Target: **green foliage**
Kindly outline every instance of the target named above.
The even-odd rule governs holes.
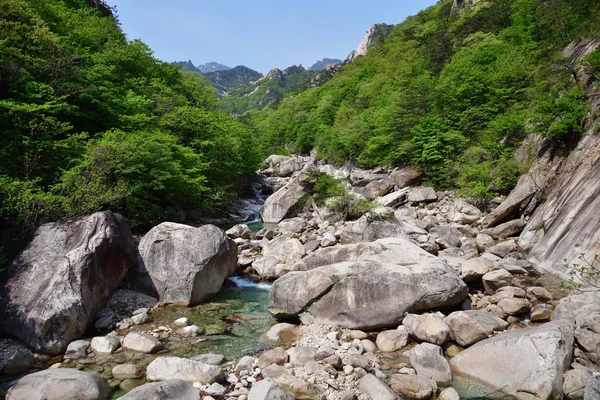
[[[578,87],[567,90],[562,89],[558,87],[553,87],[548,95],[541,97],[532,117],[532,121],[536,124],[536,130],[541,131],[550,138],[564,141],[576,137],[583,132],[584,119],[587,109],[585,93]]]
[[[580,254],[579,257],[580,263],[568,264],[566,259],[565,261],[564,267],[569,270],[569,280],[560,283],[562,286],[572,290],[583,291],[596,291],[600,290],[600,255],[596,254],[591,259],[584,254]]]
[[[2,241],[11,236],[27,236],[41,223],[86,212],[109,209],[123,213],[135,228],[144,228],[168,218],[176,211],[191,209],[226,214],[226,207],[235,195],[246,190],[262,157],[257,148],[252,130],[217,109],[216,92],[201,75],[184,72],[153,57],[151,49],[139,40],[128,41],[115,19],[89,7],[86,0],[4,0],[0,4],[0,213]],[[5,244],[6,254],[13,254],[13,244]]]

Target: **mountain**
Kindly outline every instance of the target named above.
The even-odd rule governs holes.
[[[246,86],[229,92],[227,96],[221,99],[222,106],[228,111],[235,114],[240,114],[245,111],[264,108],[269,105],[276,104],[288,94],[297,92],[309,88],[311,79],[317,75],[317,72],[307,70],[301,65],[289,67],[283,70],[275,68],[268,72],[265,76]]]
[[[337,65],[342,63],[344,61],[337,59],[324,58],[323,60],[320,60],[314,63],[308,70],[313,71],[322,71],[326,67],[329,65]]]
[[[189,61],[172,62],[171,65],[180,66],[183,71],[197,72],[201,74],[201,70],[196,67],[192,62],[191,60],[187,60]]]
[[[259,80],[264,76],[260,73],[245,66],[238,66],[234,68],[226,70],[220,70],[204,73],[205,76],[217,90],[219,94],[223,95],[234,89],[240,88],[248,85],[252,82]]]
[[[210,62],[203,65],[196,66],[198,67],[196,68],[200,70],[199,71],[203,73],[207,73],[219,71],[231,70],[232,68],[216,62]]]
[[[347,60],[351,61],[358,57],[366,55],[367,51],[371,46],[379,41],[383,41],[387,35],[391,32],[395,25],[381,24],[374,24],[367,31],[363,39],[358,46],[356,50],[352,51],[347,58]]]

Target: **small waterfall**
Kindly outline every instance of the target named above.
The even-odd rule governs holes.
[[[261,282],[256,282],[246,277],[240,276],[234,276],[227,279],[234,283],[236,287],[241,288],[254,288],[262,290],[270,291],[271,285],[267,283]]]

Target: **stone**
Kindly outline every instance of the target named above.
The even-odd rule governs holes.
[[[486,234],[480,233],[476,235],[476,245],[479,252],[482,253],[486,252],[487,250],[495,244],[495,240],[490,236]]]
[[[527,291],[527,297],[531,300],[537,300],[541,302],[546,302],[552,300],[553,298],[552,294],[546,289],[542,287],[528,287],[526,293]]]
[[[505,330],[509,327],[507,322],[483,310],[469,310],[465,311],[457,311],[450,314],[444,321],[450,329],[450,338],[461,346],[465,347],[470,346],[493,335],[496,332],[500,332]]]
[[[243,370],[250,371],[253,369],[253,365],[256,359],[255,357],[249,356],[243,356],[243,357],[239,359],[234,369],[235,372],[239,372]]]
[[[184,317],[183,317],[176,320],[175,320],[173,324],[178,327],[184,327],[189,325],[189,321],[188,318]]]
[[[508,271],[501,269],[489,272],[482,276],[483,285],[486,292],[492,294],[498,289],[504,286],[508,286],[512,284],[513,280],[513,276]]]
[[[220,397],[224,396],[228,389],[222,385],[216,382],[213,382],[206,390],[206,391],[209,395],[213,396]],[[206,400],[206,397],[203,399]]]
[[[248,400],[294,400],[294,397],[289,394],[278,388],[274,380],[267,378],[253,384],[251,389],[248,395]]]
[[[140,325],[146,323],[149,319],[149,317],[147,313],[143,312],[144,313],[141,313],[134,315],[130,318],[131,322],[135,325]]]
[[[123,340],[123,347],[131,350],[143,353],[155,353],[163,349],[164,347],[160,341],[153,336],[147,333],[139,332],[129,332]]]
[[[371,369],[371,363],[370,359],[365,356],[361,355],[354,354],[350,354],[344,357],[343,358],[343,364],[351,366],[355,368],[361,368],[367,370],[367,369]]]
[[[381,332],[377,335],[376,344],[380,351],[385,352],[393,352],[401,349],[407,346],[409,341],[409,333],[407,328],[401,327],[405,329],[390,330]]]
[[[77,340],[70,343],[67,347],[64,357],[66,359],[71,359],[75,360],[87,357],[87,351],[90,346],[90,340]]]
[[[583,400],[585,391],[586,385],[592,375],[590,371],[583,369],[574,369],[566,372],[564,376],[563,387],[563,392],[567,399],[572,400]]]
[[[408,194],[408,201],[415,203],[429,203],[434,202],[438,200],[437,195],[434,189],[430,187],[422,187],[416,189],[412,191]]]
[[[195,325],[190,325],[188,326],[187,326],[177,330],[176,332],[179,336],[186,337],[194,337],[204,332],[204,329],[199,327]]]
[[[188,382],[178,379],[152,383],[147,383],[136,388],[119,398],[123,400],[199,400],[199,391]]]
[[[22,344],[12,339],[7,338],[3,339],[0,339],[0,375],[4,375],[6,376],[22,374],[34,366],[35,362],[34,356],[28,348]]]
[[[499,315],[508,316],[520,316],[526,314],[530,311],[531,307],[530,303],[527,299],[517,298],[504,298],[499,301],[497,305],[497,309],[496,313]]]
[[[442,249],[453,248],[459,248],[461,245],[461,237],[463,236],[457,229],[447,225],[441,225],[433,227],[428,231],[434,238],[436,242],[440,247]]]
[[[308,227],[308,223],[305,219],[298,217],[287,219],[280,222],[278,225],[279,230],[284,233],[301,233],[305,231]]]
[[[445,389],[439,394],[437,400],[460,400],[460,397],[458,393],[454,388],[450,387]]]
[[[308,347],[298,346],[296,347],[291,347],[287,352],[289,356],[289,362],[296,366],[303,366],[310,362],[315,360],[317,352],[317,349],[313,347]]]
[[[530,319],[533,322],[546,322],[551,320],[553,315],[553,308],[545,304],[539,304],[532,307]]]
[[[301,170],[306,167],[307,164],[314,164],[315,160],[311,157],[291,156],[291,157],[275,155],[270,155],[263,163],[268,167],[261,172],[267,176],[284,177],[288,177]]]
[[[422,177],[422,173],[413,167],[406,167],[401,169],[392,171],[389,176],[390,179],[393,180],[395,185],[397,189],[402,189],[414,183]]]
[[[600,304],[600,291],[594,291],[588,292],[572,294],[560,300],[555,309],[554,316],[555,319],[563,319],[571,321],[574,323],[577,316],[581,310],[585,310],[584,307],[593,307]],[[597,310],[600,310],[599,306]]]
[[[306,198],[306,193],[303,186],[300,182],[307,177],[309,171],[315,170],[314,165],[310,164],[305,166],[299,174],[295,176],[284,186],[268,197],[260,211],[260,215],[263,222],[268,223],[278,223],[287,218],[295,217],[300,211],[304,205]]]
[[[147,379],[150,381],[163,381],[167,380],[180,379],[191,383],[198,382],[205,384],[210,384],[224,379],[223,373],[221,367],[201,362],[178,357],[166,356],[156,358],[150,363],[146,370]]]
[[[465,283],[469,283],[477,281],[482,278],[485,274],[489,272],[490,270],[488,266],[481,258],[476,258],[464,261],[461,266],[461,277]]]
[[[394,207],[398,206],[403,203],[407,200],[408,189],[404,190],[399,190],[385,195],[376,199],[375,200],[376,204],[383,207]],[[391,213],[394,213],[393,209]]]
[[[281,347],[276,348],[262,353],[258,360],[258,367],[262,369],[263,368],[269,365],[274,364],[282,365],[288,362],[289,356],[287,352]]]
[[[249,225],[243,224],[238,224],[226,231],[225,234],[232,239],[236,239],[240,238],[248,240],[250,240],[252,236],[252,232],[248,226]]]
[[[140,378],[144,375],[144,371],[140,369],[137,365],[133,364],[120,364],[112,368],[112,374],[115,379],[136,379]]]
[[[97,354],[110,354],[117,350],[121,345],[119,337],[115,335],[108,335],[106,336],[101,336],[92,338],[90,346],[93,352]]]
[[[120,215],[105,211],[70,221],[45,224],[38,228],[32,241],[16,258],[8,268],[5,285],[0,289],[0,334],[16,338],[35,351],[54,355],[63,353],[69,343],[82,337],[86,330],[93,325],[95,315],[104,305],[136,261],[136,249],[131,231],[125,219]]]
[[[220,365],[225,361],[225,357],[223,355],[219,354],[214,354],[208,353],[210,354],[203,354],[191,357],[190,360],[203,362],[204,363],[212,365]]]
[[[323,390],[318,386],[303,379],[302,378],[290,375],[281,375],[274,380],[280,388],[298,400],[308,400],[321,399],[323,395]]]
[[[442,261],[421,249],[407,240],[398,238],[380,239],[372,245],[378,253],[369,260],[337,263],[320,267],[304,272],[296,271],[279,278],[272,286],[269,298],[269,311],[278,319],[295,319],[299,314],[307,312],[314,318],[315,323],[338,326],[353,329],[374,329],[391,326],[397,326],[407,312],[415,312],[456,305],[467,297],[467,287],[454,270]]]
[[[600,366],[600,310],[587,306],[576,317],[576,324],[575,337],[579,345],[586,354],[586,358],[590,359],[595,364]]]
[[[479,342],[458,354],[449,362],[455,377],[475,382],[482,387],[481,398],[491,394],[509,396],[519,398],[526,392],[526,398],[553,399],[562,399],[563,374],[569,369],[573,356],[572,352],[574,343],[573,328],[569,321],[557,320],[537,327],[520,329],[501,333],[491,338]]]
[[[481,233],[486,234],[490,236],[495,239],[499,240],[514,236],[522,231],[525,227],[525,223],[522,219],[517,219],[495,226],[495,227],[483,230]]]
[[[450,329],[444,322],[443,317],[436,313],[429,313],[420,315],[412,314],[408,314],[401,323],[409,329],[411,335],[419,341],[422,341],[440,345],[444,344],[448,340],[450,333]]]
[[[412,399],[430,399],[437,391],[437,384],[432,380],[426,377],[422,376],[403,374],[393,374],[390,380],[390,385],[394,392],[395,392]]]
[[[513,252],[518,251],[518,246],[514,240],[508,240],[496,244],[488,249],[488,252],[502,258],[506,257],[509,254]]]
[[[343,368],[343,365],[342,360],[340,356],[336,354],[323,358],[322,362],[330,365],[339,370]]]
[[[255,260],[252,264],[253,269],[261,276],[269,278],[275,278],[283,275],[291,270],[289,266],[299,262],[305,256],[306,252],[305,248],[299,240],[295,238],[291,238],[282,235],[270,241],[263,246],[262,255]]]
[[[448,218],[449,222],[452,222],[466,225],[474,223],[478,221],[483,215],[481,211],[475,206],[470,204],[463,200],[455,200],[452,204],[450,209],[448,213]]]
[[[271,364],[261,370],[262,376],[268,378],[275,379],[282,375],[289,374],[290,372],[286,367],[279,365],[275,364]]]
[[[410,352],[410,362],[412,366],[416,371],[418,376],[422,376],[434,380],[437,384],[446,385],[452,383],[452,373],[448,361],[444,358],[442,348],[439,346],[429,343],[421,343],[413,348]]]
[[[85,400],[103,400],[108,398],[108,388],[105,382],[90,373],[68,368],[61,368],[57,369],[49,369],[24,376],[14,386],[10,388],[6,396],[6,400],[66,400],[70,399]]]
[[[389,387],[382,381],[372,374],[367,374],[360,378],[358,387],[361,392],[372,399],[383,400],[398,400],[398,397],[390,387]]]
[[[322,247],[328,247],[333,246],[337,244],[337,239],[333,233],[329,232],[327,232],[323,237],[320,243],[321,248]]]
[[[584,400],[593,400],[600,399],[600,375],[595,374],[587,382],[584,394]],[[8,397],[7,400],[11,400]]]
[[[159,298],[161,302],[193,306],[211,297],[219,292],[226,278],[234,274],[237,266],[237,245],[223,231],[213,225],[204,225],[197,228],[190,226],[168,222],[164,222],[150,230],[142,239],[139,246],[140,257],[132,281],[134,289]]]

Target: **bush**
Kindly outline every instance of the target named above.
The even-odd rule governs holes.
[[[578,257],[581,263],[568,264],[565,258],[564,263],[565,268],[570,269],[569,273],[570,277],[567,281],[562,283],[562,286],[571,289],[581,291],[593,291],[600,290],[600,255],[595,254],[592,259],[586,258],[585,254],[580,254]]]

